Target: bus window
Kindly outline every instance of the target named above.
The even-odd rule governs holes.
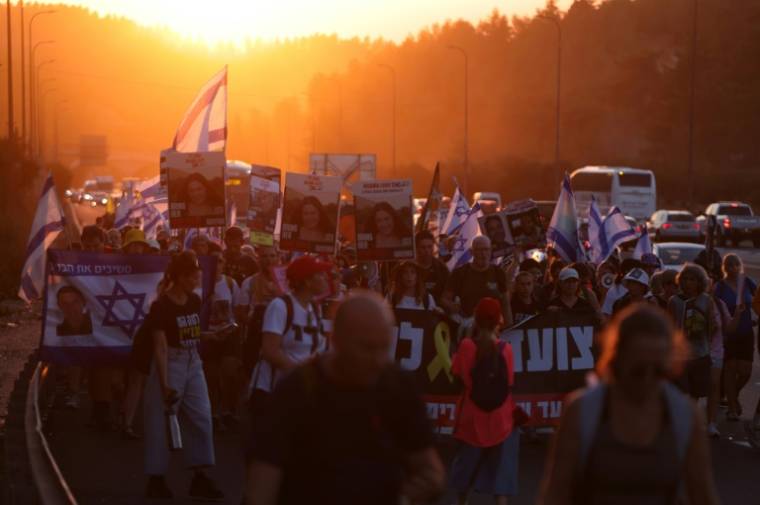
[[[643,187],[650,188],[652,184],[652,178],[651,174],[645,173],[636,173],[620,172],[618,175],[619,186],[638,187]]]
[[[611,191],[612,181],[611,174],[605,173],[598,173],[578,172],[573,175],[571,180],[573,191],[580,191],[604,193],[608,193]]]

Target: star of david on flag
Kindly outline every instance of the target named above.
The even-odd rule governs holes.
[[[116,281],[111,295],[96,295],[96,298],[106,311],[106,314],[101,323],[102,326],[121,328],[130,339],[132,338],[137,329],[142,323],[146,316],[144,309],[144,305],[146,297],[146,293],[128,293],[119,281]],[[119,310],[117,303],[121,301],[125,302],[129,306],[125,308],[126,314]],[[125,318],[119,317],[123,315],[128,316]]]

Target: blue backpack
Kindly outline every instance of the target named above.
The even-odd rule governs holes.
[[[477,407],[486,412],[494,411],[503,405],[510,393],[508,366],[503,355],[503,350],[506,343],[501,340],[498,344],[498,350],[490,355],[483,357],[476,362],[471,370],[472,386],[470,398]]]

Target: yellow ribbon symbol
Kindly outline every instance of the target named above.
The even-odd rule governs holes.
[[[453,382],[453,377],[451,374],[451,358],[449,353],[450,347],[450,332],[449,325],[444,321],[440,321],[436,327],[434,333],[434,342],[436,353],[434,358],[427,367],[427,371],[430,380],[432,383],[442,370],[448,378],[449,382]]]

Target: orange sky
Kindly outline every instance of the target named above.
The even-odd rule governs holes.
[[[211,42],[223,40],[243,41],[246,37],[268,39],[307,35],[315,33],[335,33],[343,37],[359,36],[382,37],[398,41],[426,26],[449,19],[463,19],[477,21],[485,17],[495,8],[508,14],[529,15],[545,4],[545,0],[416,0],[412,2],[404,0],[153,0],[64,0],[64,3],[89,7],[103,14],[117,14],[126,16],[146,25],[163,25],[188,36]],[[565,10],[573,0],[557,0],[558,6]]]

